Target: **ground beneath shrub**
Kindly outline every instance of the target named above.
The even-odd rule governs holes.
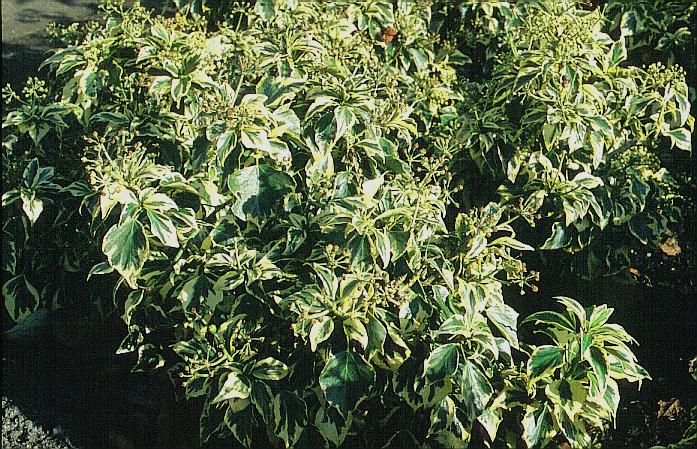
[[[31,418],[26,416],[24,412],[14,405],[11,400],[3,396],[2,399],[2,420],[3,424],[2,429],[2,447],[6,448],[21,449],[72,449],[74,446],[67,440],[61,427],[57,425],[50,433],[46,430],[35,423]]]
[[[29,330],[21,332],[5,332],[3,350],[3,394],[7,399],[3,399],[3,448],[48,447],[91,449],[192,449],[197,447],[197,415],[191,411],[194,404],[176,403],[174,388],[164,372],[148,373],[130,373],[135,360],[132,355],[115,355],[114,350],[125,329],[115,318],[98,324],[92,324],[84,317],[74,317],[59,311],[52,313],[44,313],[40,323]]]

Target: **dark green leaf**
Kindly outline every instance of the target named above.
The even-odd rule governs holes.
[[[424,362],[424,377],[428,383],[433,384],[441,382],[452,377],[458,365],[459,354],[458,345],[454,343],[450,343],[435,348]]]
[[[264,382],[252,379],[251,384],[250,399],[266,424],[271,425],[275,425],[273,410],[273,406],[274,396],[269,386]]]
[[[375,381],[375,373],[370,365],[365,361],[361,355],[348,351],[344,351],[332,356],[320,374],[319,382],[328,402],[334,407],[345,417],[357,407],[360,402],[366,398]]]
[[[544,250],[551,250],[563,248],[567,246],[571,243],[572,238],[571,234],[567,228],[561,223],[555,222],[552,227],[552,234],[545,242],[540,248]]]
[[[609,369],[607,358],[604,352],[599,348],[593,345],[590,349],[590,363],[598,383],[598,389],[601,394],[604,394],[607,384],[608,371]]]
[[[469,413],[472,418],[482,413],[490,399],[493,392],[492,388],[484,375],[476,365],[470,361],[466,360],[463,367],[462,376],[462,389],[463,401],[467,407]]]
[[[353,127],[356,122],[356,117],[349,106],[339,106],[334,110],[334,114],[336,123],[336,133],[335,140],[339,140],[344,134],[351,131]]]
[[[246,399],[250,396],[251,388],[248,381],[240,377],[239,373],[231,371],[225,376],[224,382],[217,395],[211,402],[211,404],[216,404],[223,401],[238,399]]]
[[[334,328],[334,323],[330,316],[324,316],[318,321],[314,323],[311,329],[309,336],[311,348],[312,351],[316,351],[319,344],[325,341],[330,338]]]
[[[517,335],[517,323],[518,313],[511,307],[503,303],[501,303],[496,305],[488,307],[486,310],[487,317],[493,322],[496,327],[509,342],[513,348],[518,349],[519,345]]]
[[[146,213],[149,219],[151,232],[155,236],[165,245],[171,247],[178,248],[179,244],[176,229],[172,220],[163,213],[152,210],[146,210]]]
[[[533,383],[539,379],[549,375],[564,364],[564,349],[559,347],[546,345],[535,348],[527,364],[527,368],[529,380],[530,383]]]
[[[265,21],[269,21],[270,19],[274,17],[274,9],[273,0],[256,0],[254,7],[254,12]]]
[[[222,291],[215,288],[215,284],[207,277],[203,275],[199,275],[188,280],[182,287],[178,296],[184,310],[189,311],[202,312],[206,308],[213,310],[222,299]]]
[[[524,431],[523,434],[523,439],[529,448],[539,448],[543,447],[555,433],[552,414],[547,404],[540,404],[539,402],[529,407],[523,419],[522,423]]]
[[[268,357],[255,363],[252,369],[252,375],[259,379],[276,381],[284,378],[288,374],[289,370],[288,366],[284,363],[271,357]]]
[[[38,292],[35,288],[26,278],[22,273],[6,281],[3,285],[2,290],[5,306],[11,319],[16,322],[22,321],[37,309],[40,300]]]
[[[277,206],[282,203],[283,197],[293,187],[293,181],[287,174],[277,171],[270,166],[261,164],[242,169],[229,176],[228,183],[229,189],[238,198],[233,207],[234,214],[240,219],[258,222],[268,217]]]
[[[300,437],[308,419],[307,412],[307,407],[305,403],[296,393],[285,391],[281,391],[275,396],[273,404],[275,423],[275,434],[285,442],[287,447],[292,447]]]

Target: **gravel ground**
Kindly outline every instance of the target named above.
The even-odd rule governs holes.
[[[66,438],[61,427],[57,425],[50,433],[38,425],[21,410],[9,399],[3,396],[2,399],[2,409],[3,413],[2,420],[2,448],[7,449],[71,449],[76,448]]]

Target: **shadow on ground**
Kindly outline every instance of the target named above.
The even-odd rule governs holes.
[[[97,324],[89,323],[87,319],[61,315],[60,311],[50,314],[46,325],[40,330],[16,340],[3,342],[3,395],[8,397],[24,416],[56,438],[60,437],[74,447],[84,449],[197,449],[198,424],[186,403],[176,403],[174,389],[165,372],[131,373],[130,369],[136,362],[134,354],[116,355],[115,351],[126,330],[118,318]]]
[[[42,61],[50,54],[48,47],[40,47],[14,43],[3,43],[2,68],[2,79],[4,84],[9,84],[16,89],[30,76],[38,76],[38,68]]]

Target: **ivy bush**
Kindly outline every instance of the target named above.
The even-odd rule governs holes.
[[[655,64],[642,68],[629,64],[627,42],[639,43],[625,16],[618,34],[601,10],[579,1],[482,2],[386,1],[298,1],[214,2],[177,0],[177,13],[163,15],[112,0],[102,3],[103,22],[51,30],[61,47],[43,63],[49,81],[31,78],[20,94],[5,87],[6,112],[3,127],[3,295],[10,318],[20,322],[40,306],[92,304],[104,313],[114,306],[130,330],[118,351],[138,353],[138,369],[166,368],[186,398],[201,401],[201,440],[233,437],[245,447],[382,447],[387,448],[536,447],[565,442],[576,448],[590,447],[615,416],[620,399],[618,381],[640,382],[648,377],[628,346],[635,340],[610,320],[611,307],[587,306],[560,296],[556,310],[541,310],[521,320],[513,306],[520,290],[535,289],[539,274],[526,268],[524,253],[561,251],[578,275],[589,277],[618,274],[628,267],[633,249],[674,240],[681,221],[678,184],[662,161],[667,153],[691,150],[692,117],[684,70]]]

